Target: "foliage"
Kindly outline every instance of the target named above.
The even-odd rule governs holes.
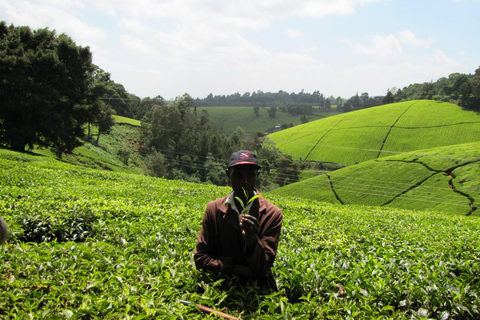
[[[276,106],[271,106],[268,111],[269,117],[271,118],[275,118],[277,111],[277,110]]]
[[[103,132],[107,132],[110,126],[104,119],[109,116],[97,100],[103,93],[103,85],[109,75],[101,72],[93,64],[89,48],[77,46],[66,34],[57,35],[54,30],[42,29],[31,31],[29,27],[6,26],[5,22],[0,22],[0,65],[1,69],[0,98],[2,105],[0,112],[0,143],[19,151],[24,151],[27,146],[32,149],[34,145],[52,148],[57,154],[68,153],[81,144],[80,140],[84,135],[83,124],[94,122],[101,116],[102,120],[98,120]]]
[[[395,102],[409,100],[426,99],[430,99],[454,103],[466,108],[473,110],[480,111],[480,68],[476,68],[474,75],[470,74],[453,73],[446,77],[439,78],[437,81],[433,82],[418,83],[412,84],[401,89],[393,88],[388,91],[386,94],[394,97]]]
[[[345,112],[378,106],[384,104],[385,104],[384,98],[379,96],[371,97],[369,95],[366,91],[365,93],[362,93],[359,97],[358,93],[350,98],[344,103],[343,110]]]
[[[146,156],[145,158],[145,162],[146,168],[150,171],[150,175],[158,177],[163,177],[167,175],[167,166],[165,162],[165,156],[162,154],[156,151],[154,151]]]
[[[137,119],[137,120],[142,118],[144,114],[140,112],[139,108],[140,102],[140,98],[134,95],[127,92],[123,85],[116,83],[112,80],[109,80],[105,85],[105,92],[102,101],[107,105],[114,110],[117,115],[125,117]]]
[[[204,161],[209,155],[216,159],[221,159],[222,163],[228,160],[229,156],[241,142],[239,137],[236,141],[228,139],[209,125],[207,115],[203,114],[199,117],[191,111],[192,98],[186,95],[169,105],[163,104],[154,109],[150,118],[143,118],[142,123],[142,147],[145,152],[156,154],[155,152],[161,153],[164,158],[163,162],[165,166],[163,176],[172,179],[184,178],[197,175],[203,181],[207,180],[207,173],[204,168]]]
[[[282,153],[291,155],[295,159],[299,159],[322,162],[331,162],[349,165],[394,154],[435,147],[478,141],[480,133],[480,115],[472,111],[466,111],[453,104],[426,100],[417,100],[398,103],[360,110],[323,119],[271,134],[267,137],[277,143],[277,147]]]
[[[230,189],[211,186],[96,170],[74,166],[47,158],[0,150],[1,187],[0,209],[13,234],[0,249],[0,317],[5,319],[24,318],[95,319],[159,318],[166,319],[203,319],[206,315],[195,308],[184,306],[179,300],[192,301],[246,319],[477,319],[480,315],[480,297],[477,289],[480,284],[480,228],[476,217],[354,206],[339,206],[302,199],[264,195],[283,210],[285,216],[278,252],[273,271],[279,286],[279,292],[259,291],[254,282],[242,286],[235,277],[225,278],[195,270],[193,253],[205,204],[210,200],[227,194]],[[37,236],[29,242],[24,241],[29,234]]]
[[[472,214],[479,215],[477,209],[479,205],[480,193],[480,167],[480,142],[476,142],[416,151],[368,161],[341,169],[275,190],[271,193],[282,195],[297,195],[301,198],[305,198],[343,204],[358,204],[420,210],[427,209],[467,215]]]
[[[275,178],[275,183],[281,186],[287,185],[291,183],[297,182],[299,180],[300,168],[300,164],[294,161],[290,155],[285,155],[285,156],[277,160],[277,166]]]

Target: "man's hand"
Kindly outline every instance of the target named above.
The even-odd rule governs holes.
[[[244,232],[243,233],[244,239],[247,249],[247,253],[252,253],[257,243],[258,239],[257,235],[258,235],[260,228],[258,220],[253,216],[251,215],[245,215],[241,218],[240,225],[240,226]]]

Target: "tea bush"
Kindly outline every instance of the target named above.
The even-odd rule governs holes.
[[[193,252],[206,202],[230,192],[226,188],[76,167],[46,158],[0,150],[0,214],[10,226],[11,235],[6,244],[0,247],[0,318],[5,319],[197,319],[212,318],[194,307],[182,305],[181,299],[204,305],[246,319],[478,319],[480,315],[480,228],[478,217],[356,206],[338,206],[305,199],[284,197],[268,194],[264,195],[283,210],[285,216],[277,258],[273,269],[279,288],[278,292],[260,290],[254,281],[242,286],[236,277],[226,278],[196,270],[193,261]]]

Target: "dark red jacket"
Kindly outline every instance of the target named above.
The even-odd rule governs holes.
[[[248,256],[245,251],[242,233],[237,212],[225,204],[227,196],[208,203],[205,212],[194,255],[195,262],[197,269],[205,269],[230,275],[232,274],[234,264],[241,264],[249,267],[253,278],[259,279],[272,288],[277,288],[270,268],[273,264],[276,254],[283,217],[281,210],[262,197],[256,199],[249,213],[258,219],[260,227],[257,244],[252,254]]]

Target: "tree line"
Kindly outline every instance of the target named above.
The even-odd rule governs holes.
[[[309,93],[302,90],[298,93],[293,92],[289,93],[285,91],[281,90],[275,93],[258,90],[251,92],[246,92],[242,94],[238,92],[228,95],[214,95],[211,93],[206,97],[202,99],[198,98],[195,101],[195,105],[200,106],[270,106],[275,105],[279,107],[283,105],[310,105],[323,107],[327,104],[342,104],[342,98],[340,97],[335,98],[334,96],[326,97],[324,94],[317,90],[312,93]]]
[[[480,111],[480,67],[475,70],[474,74],[451,73],[448,77],[443,77],[434,82],[416,83],[403,88],[404,89],[393,88],[388,90],[383,102],[388,103],[410,100],[427,99],[453,103],[465,108],[477,111]]]

